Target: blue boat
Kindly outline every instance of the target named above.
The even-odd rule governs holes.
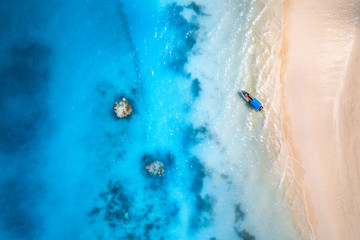
[[[247,92],[245,91],[241,91],[241,94],[243,98],[244,98],[246,102],[250,103],[253,107],[259,111],[262,111],[263,109],[263,107],[259,101]]]

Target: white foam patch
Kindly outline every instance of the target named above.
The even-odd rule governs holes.
[[[193,153],[198,156],[210,173],[211,177],[206,180],[202,194],[210,194],[217,198],[215,209],[215,225],[203,232],[216,232],[219,239],[233,239],[237,237],[234,230],[234,226],[241,230],[245,230],[259,239],[301,239],[288,214],[287,204],[283,197],[283,193],[278,187],[283,175],[277,167],[279,149],[272,147],[281,141],[281,134],[272,135],[281,122],[278,118],[271,117],[277,115],[272,104],[279,110],[279,104],[272,99],[270,94],[276,83],[277,66],[273,64],[278,52],[281,32],[279,21],[273,13],[282,9],[279,1],[274,1],[268,5],[262,5],[255,1],[195,1],[206,15],[198,17],[200,24],[197,43],[186,67],[193,78],[197,78],[200,82],[201,91],[198,100],[195,104],[192,119],[195,126],[208,126],[209,131],[214,137],[210,140],[194,148]],[[251,108],[238,96],[238,91],[245,89],[251,92],[265,105],[265,113],[258,112]],[[245,215],[244,222],[234,224],[234,206],[240,203]],[[265,98],[270,97],[270,102]],[[272,108],[271,112],[266,108]]]

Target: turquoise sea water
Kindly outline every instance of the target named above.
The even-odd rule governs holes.
[[[264,9],[263,5],[255,1],[197,1],[98,1],[34,1],[1,2],[0,15],[0,82],[1,86],[0,165],[1,169],[0,216],[0,239],[182,239],[226,240],[239,239],[300,239],[300,230],[293,224],[281,191],[277,187],[281,177],[274,178],[270,173],[278,150],[266,150],[266,139],[267,116],[251,109],[238,97],[237,92],[244,88],[256,93],[258,81],[251,71],[255,38],[254,25]],[[127,119],[117,119],[113,112],[114,101],[118,101],[125,96],[133,106],[133,115]],[[147,174],[144,167],[155,159],[165,164],[165,176],[154,177]]]

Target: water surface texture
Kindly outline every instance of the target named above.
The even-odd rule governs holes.
[[[279,121],[269,116],[277,101],[270,97],[275,87],[272,78],[276,69],[271,63],[276,53],[280,35],[281,21],[275,13],[282,10],[278,1],[194,1],[120,0],[24,1],[0,1],[0,109],[0,166],[2,170],[0,176],[0,239],[18,240],[79,239],[189,239],[208,240],[301,239],[301,231],[293,222],[282,186],[283,172],[278,160],[281,137],[273,134]],[[241,89],[247,89],[263,102],[267,113],[258,112],[248,106],[237,94]],[[133,114],[128,119],[117,119],[113,111],[114,102],[119,100],[125,96],[133,107]],[[147,164],[156,160],[164,163],[165,173],[163,177],[151,176],[144,169]]]

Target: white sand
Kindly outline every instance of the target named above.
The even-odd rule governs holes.
[[[360,239],[360,105],[356,97],[360,95],[360,26],[359,22],[360,12],[360,1],[312,0],[285,1],[284,29],[281,55],[282,59],[282,75],[284,106],[283,115],[286,138],[294,154],[302,169],[295,169],[296,179],[304,188],[310,222],[314,231],[316,239],[339,239],[343,240]]]

